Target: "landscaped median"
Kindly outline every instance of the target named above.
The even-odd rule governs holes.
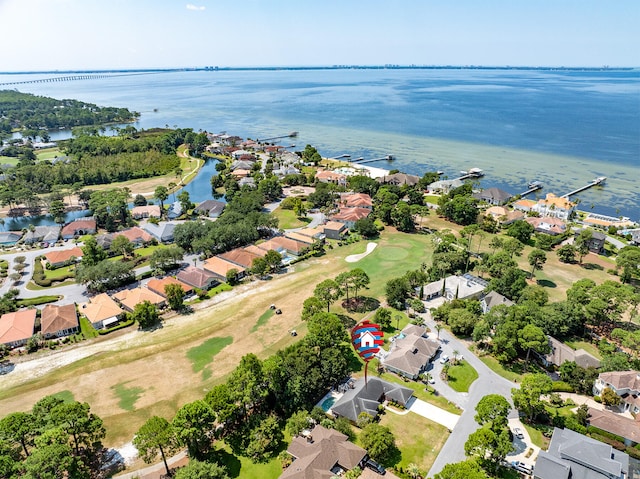
[[[477,371],[466,361],[463,360],[459,360],[448,365],[448,385],[457,392],[468,392],[471,385],[478,377]]]

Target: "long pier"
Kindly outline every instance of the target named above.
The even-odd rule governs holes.
[[[567,198],[585,190],[594,186],[600,185],[606,181],[607,177],[598,177],[593,180],[588,184],[584,186],[574,190],[568,193],[561,196],[563,198]]]
[[[393,161],[394,157],[391,155],[387,155],[387,156],[380,158],[369,159],[359,158],[352,160],[351,163],[356,164],[360,164],[378,161],[384,161],[382,160],[389,161]]]

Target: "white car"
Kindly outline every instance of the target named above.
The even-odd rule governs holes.
[[[524,435],[521,429],[516,427],[516,428],[513,429],[513,433],[516,437],[520,439],[524,439]]]
[[[442,355],[440,359],[440,363],[443,364],[447,363],[449,361],[449,357],[446,355]]]

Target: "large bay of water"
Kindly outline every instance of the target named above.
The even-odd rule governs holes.
[[[497,186],[516,194],[525,190],[528,181],[541,180],[545,186],[541,193],[565,194],[599,176],[608,176],[607,185],[580,193],[581,209],[640,220],[640,70],[613,71],[493,70],[416,69],[408,70],[353,70],[210,71],[172,72],[116,76],[100,79],[15,85],[18,90],[58,98],[72,98],[101,105],[126,107],[142,113],[137,127],[146,128],[168,125],[234,134],[255,139],[284,135],[298,130],[299,138],[281,140],[286,145],[293,141],[301,150],[305,144],[315,145],[323,156],[332,157],[347,153],[353,157],[380,158],[390,154],[397,158],[392,164],[381,160],[370,165],[422,175],[425,171],[442,170],[451,178],[459,175],[458,171],[478,167],[486,171],[481,187]],[[191,198],[197,201],[209,196],[209,172],[205,172],[190,187]],[[0,83],[55,77],[51,74],[0,75]]]

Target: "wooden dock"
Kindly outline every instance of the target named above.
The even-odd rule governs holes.
[[[395,158],[391,155],[387,155],[387,156],[381,158],[367,159],[362,158],[364,157],[357,158],[351,161],[351,163],[356,164],[360,164],[378,161],[393,161],[394,159]]]
[[[529,189],[519,195],[520,197],[524,197],[534,192],[543,188],[543,185],[541,184],[535,184],[537,185],[532,185]]]
[[[594,186],[598,186],[606,181],[607,177],[598,177],[593,180],[588,184],[584,186],[574,190],[560,197],[565,198],[569,199],[569,197],[574,195],[585,190]]]

